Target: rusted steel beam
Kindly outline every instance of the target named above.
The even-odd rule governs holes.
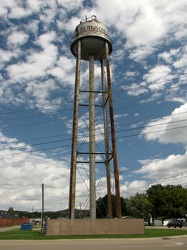
[[[74,219],[75,215],[75,203],[76,183],[76,169],[77,151],[77,147],[78,127],[78,110],[79,102],[80,82],[80,76],[81,56],[81,42],[79,39],[78,44],[77,50],[76,69],[75,83],[74,102],[74,112],[73,119],[72,138],[72,142],[71,157],[71,161],[70,180],[69,201],[69,219]]]
[[[107,100],[106,91],[106,82],[104,70],[104,66],[103,59],[101,61],[101,74],[102,88],[103,96],[102,94],[103,112],[104,128],[105,146],[105,155],[106,153],[105,160],[106,169],[107,185],[108,204],[108,216],[109,218],[113,218],[112,209],[112,201],[111,189],[111,185],[110,166],[110,159],[109,154],[110,156],[109,149],[109,144],[108,125],[108,119],[106,105],[106,98]]]
[[[110,70],[109,51],[108,44],[106,41],[105,45],[106,53],[106,64],[107,76],[108,88],[109,106],[111,129],[112,148],[113,152],[114,173],[115,182],[116,200],[117,211],[117,215],[120,220],[121,217],[121,210],[120,191],[119,179],[118,164],[117,156],[116,141],[115,130],[114,117],[113,106],[112,93],[111,78],[110,74]]]

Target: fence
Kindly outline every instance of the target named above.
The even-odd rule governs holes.
[[[30,222],[30,219],[28,218],[6,218],[0,217],[0,226],[6,226],[17,225],[21,225],[21,224],[26,222]]]

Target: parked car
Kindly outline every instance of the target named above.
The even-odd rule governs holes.
[[[171,221],[167,224],[168,228],[173,227],[175,228],[178,227],[182,228],[183,224],[183,221],[181,220],[174,220],[172,221]]]

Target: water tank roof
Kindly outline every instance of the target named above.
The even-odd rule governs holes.
[[[74,36],[71,41],[71,51],[74,56],[77,56],[77,44],[80,39],[81,41],[81,59],[84,60],[89,60],[89,55],[94,55],[95,60],[100,60],[104,58],[105,58],[105,43],[107,42],[109,46],[109,53],[113,52],[112,51],[112,41],[110,37],[109,36],[109,32],[107,26],[106,26],[100,22],[99,22],[95,16],[92,16],[92,17],[88,19],[87,17],[85,21],[81,21],[79,25],[75,28],[74,35]]]

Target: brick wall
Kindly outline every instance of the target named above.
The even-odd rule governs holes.
[[[4,218],[0,217],[0,226],[6,226],[17,225],[21,225],[21,224],[26,222],[30,222],[30,219],[28,218]]]

